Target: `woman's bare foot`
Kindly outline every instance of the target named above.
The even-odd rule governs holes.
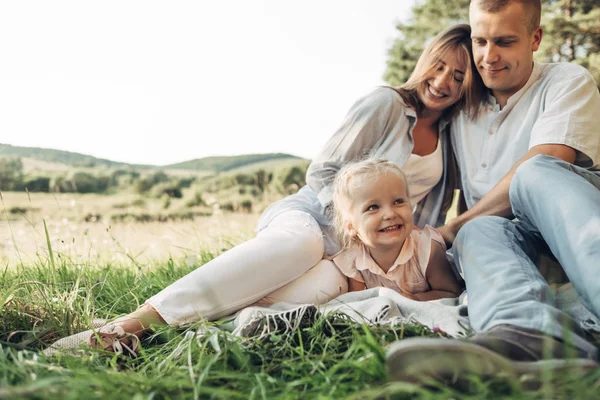
[[[143,337],[148,331],[151,325],[156,325],[167,324],[156,310],[150,304],[145,304],[128,315],[119,318],[109,323],[92,334],[89,340],[89,344],[93,348],[122,353],[126,350],[132,355],[137,356],[136,351],[140,343],[139,339]]]

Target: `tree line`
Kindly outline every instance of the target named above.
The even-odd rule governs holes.
[[[256,198],[268,189],[284,194],[296,191],[305,184],[305,174],[308,163],[303,161],[298,165],[275,168],[271,170],[259,169],[246,173],[225,173],[212,176],[202,176],[174,177],[160,170],[142,175],[138,171],[131,169],[117,169],[107,173],[93,173],[81,171],[74,171],[66,175],[46,176],[27,176],[24,172],[23,164],[21,158],[0,158],[0,191],[19,191],[67,193],[91,193],[108,194],[122,191],[131,191],[153,197],[183,198],[183,189],[189,188],[193,183],[198,183],[209,192],[217,192],[229,189],[237,186],[240,194],[250,194]]]

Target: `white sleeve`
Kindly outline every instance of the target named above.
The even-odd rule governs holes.
[[[340,271],[345,276],[356,280],[362,283],[365,283],[364,279],[361,273],[356,266],[356,253],[355,249],[346,249],[337,255],[333,258],[333,262]]]
[[[583,167],[590,167],[600,162],[598,153],[600,146],[600,136],[598,126],[598,118],[600,114],[600,92],[589,72],[582,69],[582,73],[573,76],[559,75],[553,78],[545,93],[544,109],[541,115],[534,125],[531,134],[529,148],[543,144],[563,144],[574,148],[578,153],[576,163]]]

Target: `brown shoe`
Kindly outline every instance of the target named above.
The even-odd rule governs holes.
[[[536,387],[542,372],[580,371],[584,372],[598,368],[597,354],[591,354],[567,345],[558,339],[544,335],[540,332],[508,325],[502,325],[493,328],[486,332],[479,333],[466,340],[435,338],[412,338],[398,341],[391,345],[387,353],[386,366],[391,380],[425,383],[432,381],[441,381],[462,386],[469,376],[476,375],[480,377],[495,378],[501,377],[518,378],[528,374],[527,386]]]
[[[547,335],[535,330],[509,325],[498,325],[485,332],[476,334],[469,338],[470,341],[504,356],[514,361],[519,361],[532,362],[553,359],[588,359],[597,361],[597,351],[590,353],[576,347],[568,344],[557,338]]]

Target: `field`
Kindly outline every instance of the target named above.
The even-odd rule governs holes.
[[[44,227],[46,223],[51,246],[58,256],[80,264],[93,265],[99,262],[140,264],[157,263],[171,258],[193,260],[200,252],[220,250],[251,237],[258,218],[257,214],[216,212],[210,216],[197,216],[192,220],[162,222],[154,221],[141,223],[128,220],[116,221],[112,216],[129,214],[154,216],[163,213],[158,200],[146,199],[143,207],[125,206],[138,200],[140,196],[121,194],[117,196],[96,195],[31,193],[33,194],[8,192],[3,194],[4,205],[0,222],[0,259],[12,265],[20,263],[27,264],[45,259],[49,256]],[[8,213],[16,208],[27,209],[25,213]]]
[[[376,399],[522,398],[527,399],[594,398],[600,390],[600,370],[583,378],[575,376],[546,376],[539,391],[523,391],[514,381],[483,382],[474,377],[468,387],[458,391],[440,384],[425,388],[405,383],[387,382],[384,364],[386,344],[405,337],[437,335],[422,327],[408,324],[394,329],[364,326],[333,318],[320,318],[288,334],[274,334],[267,340],[239,339],[224,331],[201,337],[195,334],[199,327],[219,324],[203,322],[183,329],[161,327],[145,341],[139,358],[130,358],[84,349],[73,355],[46,357],[39,351],[56,339],[89,328],[92,318],[111,318],[133,310],[143,301],[170,283],[231,247],[251,237],[258,213],[220,213],[187,221],[134,223],[115,221],[107,217],[85,220],[90,214],[108,216],[119,205],[135,203],[136,196],[65,195],[12,193],[3,193],[0,226],[0,371],[0,399],[109,399],[122,398],[147,399],[192,398],[231,399]],[[156,204],[149,202],[144,206],[153,212],[160,212],[158,200]],[[16,207],[27,208],[23,212],[10,213]]]

